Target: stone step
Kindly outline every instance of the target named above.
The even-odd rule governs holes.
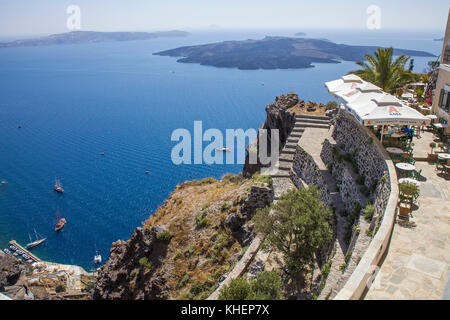
[[[285,144],[285,148],[296,149],[297,145],[298,145],[298,141],[294,143],[293,142],[289,142]]]
[[[327,120],[331,119],[327,116],[321,115],[314,115],[300,114],[296,114],[295,119],[314,119]]]
[[[322,128],[327,129],[330,127],[329,124],[320,124],[316,123],[302,122],[297,122],[295,128],[294,126],[293,132],[299,129],[304,128],[310,127],[311,128]]]
[[[294,127],[292,131],[291,132],[291,137],[294,134],[301,134],[305,131],[305,127]]]
[[[298,123],[306,122],[310,123],[327,124],[329,123],[329,120],[315,119],[311,119],[304,118],[300,119],[296,119],[296,121],[294,125],[294,128],[297,124]]]
[[[281,171],[288,171],[289,172],[291,168],[289,165],[289,167],[283,166],[278,167],[278,170]]]
[[[287,143],[295,143],[297,144],[299,140],[299,138],[297,137],[291,137],[287,139]]]
[[[293,154],[280,154],[279,157],[279,161],[288,162],[292,163],[293,161],[293,156],[294,158]]]
[[[287,148],[283,149],[281,153],[280,152],[280,156],[284,154],[290,154],[294,155],[296,152],[296,150],[294,149],[285,149]]]
[[[293,161],[291,159],[290,161],[282,160],[280,158],[279,162],[279,166],[287,167],[291,168],[292,164]]]
[[[278,171],[280,172],[272,173],[270,176],[273,178],[290,178],[290,176],[289,172],[285,171]]]
[[[290,137],[300,138],[299,139],[303,136],[302,135],[301,133],[291,133]],[[303,129],[302,133],[304,131]]]

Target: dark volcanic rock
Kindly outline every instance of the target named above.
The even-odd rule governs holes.
[[[236,68],[244,70],[255,69],[277,69],[300,68],[308,68],[313,67],[313,63],[339,63],[339,61],[354,61],[363,60],[366,54],[373,54],[377,48],[376,46],[357,46],[333,43],[333,42],[321,39],[279,37],[266,37],[260,40],[230,41],[193,46],[188,46],[156,53],[154,54],[165,56],[182,57],[177,62],[186,63],[198,63],[202,65],[206,65],[218,67]],[[394,54],[399,55],[403,54],[411,56],[431,57],[435,56],[429,52],[401,49],[394,49]]]
[[[161,260],[165,256],[167,244],[156,240],[157,234],[166,230],[163,226],[156,226],[150,230],[145,228],[136,228],[131,238],[127,241],[118,241],[113,243],[110,252],[110,257],[108,261],[100,270],[98,274],[93,296],[94,299],[160,299],[164,298],[165,285],[166,280],[160,269],[153,274],[153,268],[147,268],[139,263],[140,259],[145,258],[155,267],[161,264]]]
[[[19,280],[23,274],[25,269],[23,264],[12,256],[3,252],[0,252],[0,291],[5,291],[6,287],[15,285]]]
[[[280,147],[284,145],[288,137],[294,126],[295,120],[295,114],[287,111],[290,108],[298,104],[303,105],[304,101],[299,99],[297,94],[293,93],[289,93],[275,98],[275,102],[271,103],[266,106],[266,119],[264,123],[259,129],[268,129],[268,150],[270,150],[271,140],[271,129],[279,129]],[[249,164],[249,153],[253,150],[258,150],[257,141],[255,140],[247,149],[247,155],[243,170],[243,174],[247,177],[250,176],[261,169],[262,165],[258,162],[257,164]],[[259,151],[257,151],[259,155]]]

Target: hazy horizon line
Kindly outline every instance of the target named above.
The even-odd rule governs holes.
[[[388,32],[407,32],[412,33],[416,32],[423,33],[441,33],[444,37],[444,31],[439,29],[423,29],[397,28],[393,29],[389,28],[374,30],[370,30],[366,28],[288,28],[262,28],[254,27],[256,28],[223,27],[207,28],[209,27],[199,28],[186,27],[184,28],[148,29],[117,29],[113,30],[91,29],[70,30],[64,31],[57,31],[42,33],[16,34],[0,34],[0,38],[8,38],[17,37],[21,38],[28,37],[49,36],[49,35],[69,33],[75,31],[98,32],[153,32],[178,31],[193,32],[221,32],[232,31],[236,32],[243,31],[286,31],[297,32],[316,31],[356,31],[360,32],[365,31],[372,34]]]

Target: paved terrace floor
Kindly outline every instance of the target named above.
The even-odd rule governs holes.
[[[449,267],[450,263],[450,180],[446,180],[442,175],[435,170],[435,166],[424,162],[416,162],[417,169],[423,169],[422,175],[418,208],[416,207],[408,224],[397,220],[394,229],[388,253],[374,282],[366,295],[365,299],[405,299],[409,300],[450,299]]]

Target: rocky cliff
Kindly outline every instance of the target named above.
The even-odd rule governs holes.
[[[217,286],[224,276],[240,258],[245,251],[248,244],[254,236],[253,225],[250,220],[256,209],[265,207],[273,200],[273,193],[268,179],[255,176],[253,179],[245,179],[240,175],[226,175],[221,182],[211,178],[200,181],[186,182],[176,188],[162,206],[140,227],[136,229],[129,240],[113,242],[108,261],[99,271],[93,295],[93,299],[205,299]]]
[[[279,129],[280,144],[280,148],[285,144],[290,132],[292,131],[295,121],[295,114],[287,110],[297,105],[304,105],[304,101],[299,99],[297,94],[293,93],[289,93],[275,98],[275,102],[271,103],[266,106],[266,119],[263,125],[261,125],[259,129],[264,129],[268,130],[268,150],[270,150],[270,141],[271,137],[270,135],[271,129]],[[249,164],[249,152],[258,152],[258,141],[254,140],[247,149],[247,155],[243,170],[244,176],[250,176],[261,169],[261,165],[259,160],[257,164]]]
[[[25,291],[24,287],[25,273],[25,267],[23,263],[16,259],[11,255],[0,251],[0,292],[5,294],[14,299],[23,299]]]

